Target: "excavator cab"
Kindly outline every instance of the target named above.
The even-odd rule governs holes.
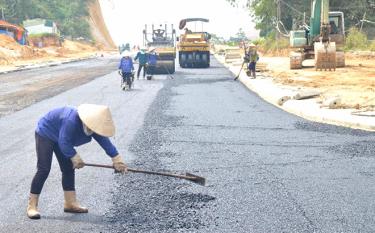
[[[344,16],[343,12],[329,12],[329,18],[331,29],[330,34],[339,34],[344,35]]]
[[[345,42],[345,31],[344,16],[343,12],[329,12],[330,31],[330,35],[331,41],[334,41],[338,47],[343,47]]]

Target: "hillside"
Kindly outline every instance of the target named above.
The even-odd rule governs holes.
[[[107,29],[101,11],[99,0],[93,0],[91,1],[87,1],[87,15],[84,17],[87,19],[87,23],[82,23],[81,26],[86,24],[86,30],[91,31],[91,36],[95,44],[88,42],[74,41],[66,39],[64,41],[61,45],[61,47],[55,46],[48,46],[43,48],[39,48],[29,45],[24,46],[19,44],[12,38],[4,35],[0,35],[0,71],[8,70],[14,67],[22,66],[30,64],[36,64],[54,61],[62,61],[79,58],[89,57],[97,55],[100,52],[104,50],[114,50],[116,47]]]
[[[89,19],[90,30],[93,38],[97,44],[99,46],[103,46],[106,48],[114,49],[116,46],[112,39],[108,30],[105,24],[105,22],[102,14],[100,5],[99,0],[95,0],[90,3],[88,7],[90,16]]]

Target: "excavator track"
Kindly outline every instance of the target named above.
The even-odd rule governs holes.
[[[336,54],[336,67],[345,67],[345,52],[343,51],[337,51]]]
[[[291,52],[289,58],[290,56],[290,69],[302,69],[303,56],[301,52]]]

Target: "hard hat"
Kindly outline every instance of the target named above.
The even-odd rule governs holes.
[[[257,46],[253,43],[250,43],[249,47],[255,47]]]
[[[86,125],[89,129],[98,134],[102,136],[109,137],[113,136],[115,133],[115,127],[112,118],[111,113],[108,106],[103,105],[89,104],[81,104],[77,109],[78,114],[84,125]]]

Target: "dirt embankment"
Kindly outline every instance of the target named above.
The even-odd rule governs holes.
[[[116,47],[106,27],[101,11],[100,5],[98,0],[90,2],[89,9],[90,15],[89,19],[92,34],[96,42],[95,45],[88,43],[76,41],[65,40],[61,46],[51,46],[40,48],[33,46],[23,46],[19,44],[12,38],[4,35],[0,35],[0,70],[7,70],[12,67],[45,62],[48,61],[54,61],[63,60],[71,58],[81,58],[93,55],[104,50],[114,50]]]
[[[114,50],[116,47],[109,33],[104,21],[99,2],[100,1],[96,0],[89,4],[90,17],[89,20],[92,34],[96,43],[95,45],[89,43],[77,41],[66,40],[59,46],[51,46],[40,48],[33,46],[23,46],[19,44],[12,38],[4,35],[0,35],[0,71],[12,69],[12,67],[41,63],[48,61],[55,61],[78,58],[88,57],[100,53],[104,50]]]
[[[312,88],[321,91],[322,100],[335,97],[340,97],[342,104],[341,108],[351,108],[356,109],[371,108],[375,108],[375,57],[370,56],[360,56],[350,53],[346,53],[346,66],[342,68],[337,68],[336,71],[316,71],[313,65],[314,61],[305,61],[304,65],[308,66],[298,70],[291,70],[289,67],[289,57],[264,57],[259,61],[266,63],[269,71],[275,81],[284,85],[305,88]]]
[[[304,69],[290,70],[289,50],[281,50],[278,52],[271,52],[265,53],[259,48],[260,59],[256,67],[265,67],[265,74],[273,79],[277,83],[295,88],[306,89],[313,89],[321,91],[321,101],[338,97],[341,101],[341,108],[364,109],[375,110],[375,52],[346,52],[346,66],[342,68],[337,68],[336,71],[317,71],[314,67],[314,60],[307,60],[303,62]],[[226,49],[231,47],[221,45],[215,45],[215,53],[223,53]],[[243,57],[243,50],[240,50],[241,54],[240,57]]]
[[[87,57],[95,54],[100,50],[95,46],[90,44],[74,41],[66,40],[63,42],[61,47],[51,46],[42,48],[38,48],[33,46],[24,46],[19,44],[12,38],[4,35],[0,35],[0,70],[15,66],[30,64],[40,63],[48,61],[55,61],[68,59],[73,58]]]
[[[114,42],[111,37],[106,25],[101,11],[101,7],[99,1],[100,0],[96,0],[91,2],[89,6],[89,10],[90,16],[89,21],[91,32],[95,40],[98,45],[105,49],[115,49],[116,47],[115,43]]]

